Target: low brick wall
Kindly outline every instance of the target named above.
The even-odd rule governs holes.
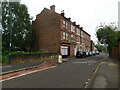
[[[17,54],[11,55],[11,59],[10,63],[12,64],[19,63],[32,62],[36,62],[46,60],[51,60],[58,59],[58,54],[54,53],[46,53],[42,54]]]

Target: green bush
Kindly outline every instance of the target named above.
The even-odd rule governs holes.
[[[30,52],[18,51],[13,51],[12,54],[26,54]]]
[[[9,55],[10,51],[4,51],[3,53],[2,51],[2,56],[5,55]]]
[[[2,58],[2,64],[5,64],[8,57],[7,55],[3,55]]]

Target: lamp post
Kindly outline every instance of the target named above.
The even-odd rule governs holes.
[[[11,55],[12,43],[12,15],[11,11],[10,0],[9,1],[9,14],[10,22],[9,31],[10,35],[9,39],[10,38],[9,48],[10,54],[9,52],[8,62],[10,65],[11,61]]]

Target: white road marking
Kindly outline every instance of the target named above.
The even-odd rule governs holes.
[[[94,63],[98,61],[87,61],[83,62],[84,61],[80,62],[72,62],[75,63]]]
[[[75,63],[88,63],[86,62],[72,62]]]
[[[30,74],[41,71],[46,70],[48,69],[58,67],[56,66],[58,65],[46,68],[39,70],[37,70],[27,73],[16,76],[5,79],[4,80],[0,80],[0,82],[1,82],[12,79],[16,78]]]

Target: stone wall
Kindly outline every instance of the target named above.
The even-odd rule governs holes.
[[[42,54],[17,54],[11,55],[11,58],[10,63],[12,64],[19,63],[32,62],[37,62],[45,60],[53,60],[58,59],[58,54],[54,53],[46,53]]]

